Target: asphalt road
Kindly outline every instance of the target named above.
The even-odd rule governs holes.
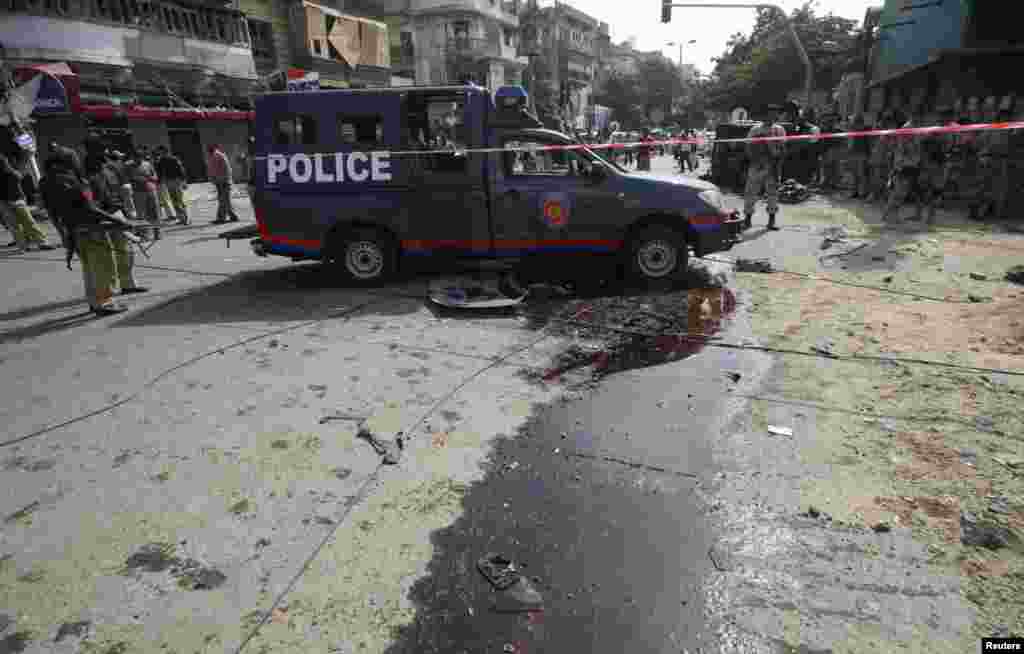
[[[424,303],[425,277],[369,292],[336,287],[316,265],[257,258],[240,242],[226,250],[211,225],[212,190],[199,189],[191,228],[169,228],[136,275],[153,292],[127,299],[131,313],[93,320],[80,298],[81,275],[64,270],[61,254],[0,255],[9,289],[0,306],[0,411],[4,429],[1,553],[15,570],[5,613],[7,634],[24,626],[24,652],[55,651],[60,626],[84,620],[92,626],[82,639],[130,645],[126,651],[160,651],[160,641],[188,651],[232,651],[245,640],[244,618],[282,596],[316,616],[288,636],[269,623],[251,644],[282,652],[293,635],[311,651],[466,652],[588,652],[779,651],[784,622],[757,587],[760,565],[737,581],[725,579],[740,542],[781,553],[801,538],[768,523],[757,510],[769,496],[776,505],[798,505],[790,481],[800,472],[781,450],[743,431],[748,405],[737,396],[758,386],[774,362],[764,353],[694,347],[648,338],[617,338],[606,330],[582,335],[552,319],[582,310],[595,325],[627,324],[623,315],[646,311],[675,318],[674,329],[697,321],[729,342],[745,338],[750,307],[721,289],[679,289],[664,292],[612,291],[533,304],[524,311],[483,315],[442,314]],[[543,612],[511,614],[490,611],[496,594],[475,570],[476,559],[492,550],[517,561],[545,599]],[[146,543],[163,543],[223,574],[223,585],[206,593],[176,591],[165,569],[113,573]],[[318,426],[317,419],[336,410],[363,417],[385,439],[403,429],[411,440],[400,466],[379,472],[377,455],[344,423]],[[463,485],[458,501],[403,514],[411,495],[452,479]],[[739,252],[814,246],[798,233],[782,231],[737,247]],[[603,355],[579,370],[556,371],[579,348]],[[757,455],[773,459],[779,482],[756,480]],[[329,535],[321,566],[288,584]],[[825,636],[860,618],[853,612],[819,628]],[[798,421],[791,410],[779,410],[779,425]],[[344,595],[352,606],[341,611],[330,602]],[[348,560],[330,547],[362,552]],[[749,607],[738,625],[737,599]],[[823,539],[817,546],[832,551],[841,545]],[[727,280],[729,267],[709,264]]]

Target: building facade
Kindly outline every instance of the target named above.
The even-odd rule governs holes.
[[[66,74],[55,76],[69,92],[65,106],[55,111],[38,108],[33,127],[44,158],[50,141],[76,145],[90,127],[107,133],[117,142],[125,143],[124,134],[136,145],[170,145],[180,154],[194,179],[205,178],[203,146],[217,141],[232,149],[243,148],[248,134],[249,111],[257,77],[247,22],[242,12],[224,3],[165,0],[146,1],[6,0],[0,4],[0,38],[7,66],[15,72],[16,81],[24,81],[50,66],[66,64]]]
[[[864,100],[864,110],[871,117],[887,110],[927,109],[942,105],[952,106],[969,98],[1018,96],[1023,89],[1018,77],[1008,73],[1018,61],[1024,63],[1024,38],[1004,13],[999,13],[1000,3],[971,0],[952,2],[911,2],[907,0],[886,0],[884,5],[868,11],[865,20],[867,63],[865,72],[867,89]]]

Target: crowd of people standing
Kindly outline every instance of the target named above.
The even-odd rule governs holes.
[[[13,245],[23,252],[33,249],[50,250],[58,247],[47,242],[46,232],[37,223],[30,207],[33,203],[44,210],[59,234],[67,255],[68,269],[76,254],[81,262],[86,298],[93,313],[104,315],[122,312],[127,309],[114,301],[115,289],[122,295],[147,292],[134,278],[134,245],[147,240],[159,240],[163,223],[191,224],[185,195],[188,185],[187,171],[179,158],[163,145],[152,149],[142,146],[126,154],[110,147],[99,135],[90,134],[76,149],[51,142],[38,188],[28,183],[16,150],[0,151],[0,214],[6,227],[15,237]],[[218,210],[214,224],[240,221],[231,201],[233,178],[231,161],[219,146],[211,145],[208,150],[208,177],[217,190]]]

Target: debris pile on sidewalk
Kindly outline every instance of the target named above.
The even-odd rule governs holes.
[[[766,260],[756,260],[740,258],[735,261],[735,268],[737,272],[745,272],[768,273],[773,272],[772,264]]]
[[[513,613],[535,611],[543,609],[543,596],[535,589],[530,580],[523,576],[512,560],[495,553],[489,553],[477,561],[477,569],[492,586],[497,593],[492,608],[497,612]]]
[[[808,199],[811,195],[810,191],[805,185],[801,184],[794,179],[789,179],[779,186],[778,192],[779,196],[779,201],[788,204],[794,204],[802,202]]]

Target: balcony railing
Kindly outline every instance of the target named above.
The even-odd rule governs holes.
[[[500,44],[494,41],[482,38],[464,37],[457,37],[446,40],[445,51],[451,56],[460,56],[473,58],[492,57],[497,57],[501,56],[501,51]]]
[[[179,36],[243,47],[250,47],[248,28],[244,14],[235,10],[196,6],[164,0],[0,0],[0,12],[42,15],[89,22],[134,27]]]

